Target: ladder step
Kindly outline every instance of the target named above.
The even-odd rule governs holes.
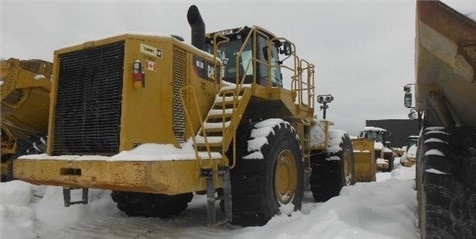
[[[220,104],[222,104],[224,102],[228,104],[234,103],[233,102],[234,98],[233,96],[229,96],[223,97],[217,96],[214,101],[215,105]],[[242,97],[243,96],[238,96],[237,99],[237,101],[240,101]]]
[[[223,109],[213,109],[209,111],[208,116],[208,117],[213,116],[222,116],[223,114],[226,115],[232,115],[234,110],[233,108],[227,108]]]
[[[215,152],[211,152],[210,154],[212,158],[211,159],[217,160],[221,160],[223,157],[221,153]],[[210,159],[209,156],[208,152],[206,151],[199,151],[198,153],[199,157],[203,160],[208,159]]]
[[[231,122],[232,121],[227,121],[225,122],[215,122],[217,123],[205,122],[203,125],[203,129],[207,130],[210,129],[217,129],[228,128],[230,126]]]
[[[213,123],[218,122],[223,123],[223,119],[226,122],[231,120],[233,116],[233,114],[221,114],[219,115],[208,115],[205,121],[206,122],[211,122]]]
[[[88,204],[88,195],[89,189],[87,188],[82,188],[82,199],[79,201],[71,201],[71,190],[73,190],[73,189],[65,187],[63,189],[63,194],[65,207],[69,207],[70,205],[79,204]]]
[[[209,227],[215,227],[227,222],[230,222],[232,217],[231,211],[232,209],[231,186],[230,177],[230,172],[228,167],[220,167],[217,172],[212,169],[208,168],[207,169],[201,168],[201,176],[206,179],[207,193],[207,223]],[[214,174],[218,174],[219,177],[223,179],[223,195],[216,197],[215,195],[217,191],[216,190],[214,182]],[[224,200],[225,211],[224,220],[220,221],[217,221],[217,201]]]
[[[201,136],[196,136],[196,141],[197,145],[204,144],[206,144],[208,142],[209,145],[221,145],[222,141],[223,141],[223,137],[219,136],[207,136],[205,141],[205,137]]]

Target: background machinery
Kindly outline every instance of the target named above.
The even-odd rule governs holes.
[[[12,59],[0,61],[1,101],[1,181],[11,180],[11,171],[12,161],[21,155],[35,153],[43,153],[46,149],[46,134],[48,126],[49,102],[50,104],[49,95],[51,85],[50,78],[52,70],[52,63],[41,60],[22,60]]]
[[[216,207],[218,200],[228,221],[241,225],[263,225],[274,215],[284,209],[300,210],[304,187],[309,183],[316,200],[324,200],[338,194],[343,185],[352,184],[354,170],[352,146],[346,132],[328,130],[332,122],[314,119],[314,65],[298,57],[295,45],[287,39],[279,37],[260,27],[244,27],[205,34],[205,26],[196,6],[190,6],[187,17],[192,29],[192,46],[176,37],[126,34],[66,48],[55,51],[50,117],[48,132],[47,155],[24,156],[14,162],[14,177],[31,183],[63,186],[65,205],[87,202],[88,188],[110,189],[119,209],[131,216],[169,217],[179,213],[186,208],[194,193],[208,195],[208,225],[216,225]],[[71,199],[72,189],[82,189],[82,198],[78,202]]]
[[[374,141],[374,154],[378,170],[379,169],[385,171],[392,171],[394,167],[394,155],[392,149],[390,148],[389,133],[385,129],[377,127],[365,127],[363,131],[360,132],[360,138],[363,138]]]
[[[405,106],[415,108],[421,121],[422,129],[418,143],[416,168],[419,211],[418,209],[421,238],[476,238],[476,106],[476,39],[476,22],[452,9],[439,1],[417,1],[416,35],[416,106],[412,105],[411,85],[405,86]]]

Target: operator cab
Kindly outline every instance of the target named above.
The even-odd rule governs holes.
[[[384,132],[382,131],[362,131],[360,137],[372,140],[383,143],[384,141]]]
[[[283,86],[280,66],[283,62],[278,58],[282,55],[289,57],[292,51],[290,43],[286,41],[282,42],[272,34],[262,28],[256,27],[249,28],[245,27],[226,30],[207,34],[206,37],[205,50],[220,59],[222,63],[221,75],[223,80],[236,84],[242,81],[245,84],[256,83],[262,85],[269,85],[279,87]]]
[[[365,129],[364,130],[360,132],[360,138],[364,138],[368,139],[373,140],[376,142],[379,142],[388,147],[390,147],[391,142],[386,138],[390,136],[390,133],[388,132],[384,129],[376,127],[365,127]]]

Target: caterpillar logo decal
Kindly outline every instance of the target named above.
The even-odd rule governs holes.
[[[211,81],[213,80],[213,77],[215,73],[213,63],[205,60],[202,58],[197,56],[193,56],[193,68],[195,73],[201,78]]]

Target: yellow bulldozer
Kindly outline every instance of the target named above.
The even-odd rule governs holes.
[[[296,46],[290,41],[258,26],[236,28],[205,34],[205,25],[196,6],[190,6],[187,15],[192,34],[192,45],[185,43],[180,37],[127,34],[89,42],[55,51],[48,133],[47,154],[24,156],[14,161],[14,178],[37,184],[63,186],[65,206],[88,202],[88,188],[113,190],[112,197],[120,210],[131,216],[170,217],[186,209],[194,194],[207,194],[207,221],[210,226],[218,224],[219,205],[226,221],[240,225],[262,225],[282,209],[300,210],[304,188],[309,184],[316,200],[325,200],[338,194],[341,188],[354,182],[354,169],[352,145],[346,132],[329,130],[331,122],[314,118],[315,87],[314,82],[314,65],[298,56]],[[70,197],[73,189],[82,189],[82,198],[74,200]]]
[[[46,151],[46,135],[48,127],[49,103],[50,103],[49,96],[51,84],[50,79],[52,71],[52,63],[41,60],[20,60],[11,58],[11,59],[0,61],[1,103],[1,181],[7,181],[12,179],[12,161],[21,155],[43,153]]]

